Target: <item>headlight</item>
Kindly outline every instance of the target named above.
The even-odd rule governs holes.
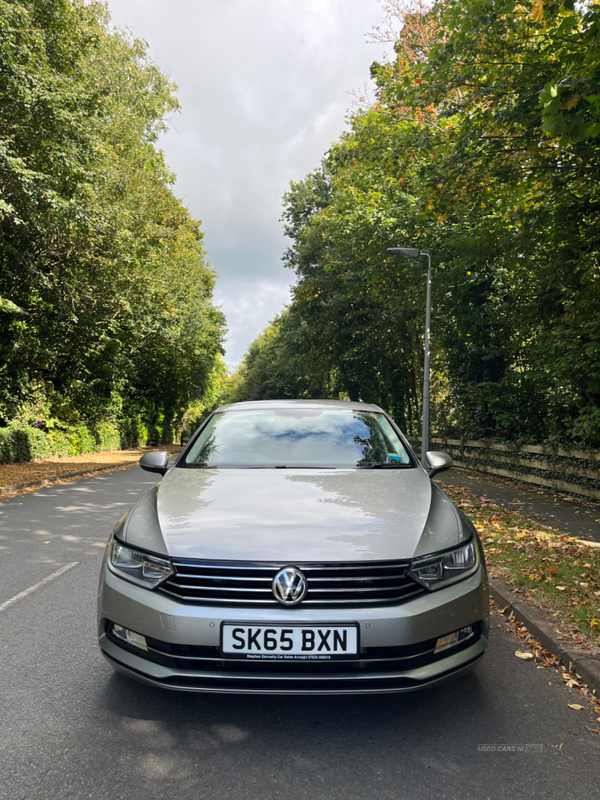
[[[123,544],[113,537],[109,547],[108,565],[111,570],[123,578],[146,588],[153,589],[172,575],[175,571],[170,560],[150,555],[134,549]]]
[[[473,539],[457,548],[439,554],[416,559],[412,563],[409,573],[414,579],[430,590],[438,589],[465,578],[474,573],[479,565],[479,554],[478,547],[474,539]]]

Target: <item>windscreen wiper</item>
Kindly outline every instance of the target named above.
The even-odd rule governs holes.
[[[360,468],[375,469],[401,469],[406,468],[412,465],[404,463],[385,462],[379,463],[375,462],[373,463],[362,464],[356,465]]]
[[[313,465],[249,465],[242,468],[249,469],[337,469],[333,466]]]

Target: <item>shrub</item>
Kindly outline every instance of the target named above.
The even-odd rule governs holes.
[[[132,447],[136,447],[142,444],[147,444],[150,439],[150,429],[141,420],[138,416],[121,419],[118,429],[119,441],[119,447],[126,449]]]
[[[20,422],[13,422],[4,428],[0,428],[0,464],[9,464],[60,456],[67,456],[121,449],[123,438],[121,432],[114,422],[105,421],[93,428],[81,423],[61,429],[56,426],[48,431]],[[139,436],[140,432],[144,434],[145,430],[138,421],[136,431],[138,438],[135,444],[145,439],[145,435]]]

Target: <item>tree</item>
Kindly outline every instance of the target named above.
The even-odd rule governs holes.
[[[388,245],[412,245],[433,253],[433,423],[438,432],[511,439],[600,442],[600,368],[597,170],[599,150],[595,90],[598,3],[568,9],[554,2],[518,4],[509,0],[439,0],[431,8],[392,1],[384,4],[391,16],[382,36],[398,30],[395,61],[372,64],[376,87],[376,101],[354,112],[349,129],[325,156],[321,169],[293,186],[284,198],[286,231],[294,242],[283,260],[298,276],[289,313],[303,337],[279,337],[260,354],[266,376],[285,348],[288,364],[307,351],[324,385],[390,409],[407,429],[417,432],[425,289],[422,267],[417,263],[392,261],[384,255]]]
[[[110,28],[105,5],[74,0],[0,0],[0,297],[0,356],[4,365],[0,387],[0,416],[5,424],[20,415],[34,396],[45,394],[64,425],[81,419],[93,425],[107,416],[139,416],[152,426],[159,417],[166,419],[167,430],[177,408],[202,395],[221,347],[224,319],[211,303],[215,276],[206,263],[200,227],[172,192],[173,178],[155,141],[165,126],[165,116],[178,108],[173,85],[147,57],[145,44]]]

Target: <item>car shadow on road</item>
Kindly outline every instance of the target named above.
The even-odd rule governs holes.
[[[164,691],[139,683],[117,673],[113,674],[105,687],[104,700],[106,710],[118,717],[131,748],[133,734],[140,748],[152,747],[159,740],[172,743],[162,753],[164,758],[174,747],[180,758],[187,749],[190,754],[198,749],[245,746],[256,752],[263,761],[267,753],[303,754],[319,760],[334,741],[336,750],[347,755],[360,750],[364,759],[366,748],[376,760],[381,756],[381,747],[408,741],[424,754],[429,751],[433,731],[437,738],[455,735],[457,723],[479,717],[485,722],[481,709],[488,708],[487,723],[493,725],[485,686],[475,671],[443,686],[415,692],[381,695],[310,696],[207,694]]]
[[[218,695],[172,692],[143,685],[115,672],[97,687],[94,699],[96,721],[110,734],[101,738],[110,746],[100,754],[108,769],[119,768],[158,796],[163,789],[183,797],[199,784],[221,797],[260,796],[266,798],[342,797],[353,800],[366,797],[452,797],[501,800],[506,797],[536,796],[534,791],[552,778],[554,790],[560,785],[567,796],[572,779],[568,772],[557,774],[555,760],[563,756],[555,747],[567,739],[579,765],[598,753],[591,739],[583,741],[570,716],[559,722],[549,710],[559,690],[523,662],[513,665],[513,642],[492,641],[488,658],[470,674],[443,685],[414,692],[383,695],[305,696]],[[535,757],[492,757],[481,748],[487,745],[541,743],[544,749]]]

